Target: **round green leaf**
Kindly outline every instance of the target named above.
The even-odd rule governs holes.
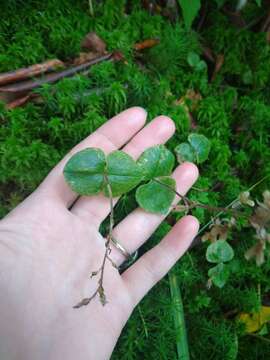
[[[206,160],[207,160],[210,150],[210,143],[208,139],[203,135],[202,135],[194,133],[188,136],[188,140],[190,144],[193,149],[194,153],[195,153],[196,161],[198,164],[203,162]]]
[[[141,168],[144,175],[144,180],[148,180],[152,179],[156,177],[170,175],[172,171],[174,164],[175,159],[173,154],[163,145],[158,145],[147,149],[143,153],[138,160],[137,163]]]
[[[175,196],[174,192],[167,187],[169,187],[175,190],[176,184],[175,180],[169,177],[163,177],[158,179],[157,179],[160,183],[156,182],[155,180],[151,180],[149,183],[139,186],[136,192],[136,199],[140,207],[149,212],[162,214],[166,214],[169,210]]]
[[[176,145],[175,151],[177,158],[178,162],[181,163],[186,161],[193,162],[196,160],[194,151],[193,150],[190,144],[186,143],[182,143],[177,146]]]
[[[205,61],[202,60],[198,62],[196,66],[196,70],[198,71],[202,71],[202,70],[206,69],[207,65],[206,65]]]
[[[194,52],[189,52],[187,57],[187,61],[190,66],[192,67],[196,67],[199,62],[200,62],[200,58],[198,54]]]
[[[210,269],[209,268],[208,275],[211,280],[212,280],[213,284],[220,288],[222,288],[226,283],[229,277],[230,273],[228,265],[221,263],[219,263],[219,264]]]
[[[131,156],[122,151],[114,151],[107,156],[107,174],[109,182],[111,186],[113,196],[119,196],[129,191],[135,187],[141,182],[142,178],[142,173],[141,169],[134,160]],[[105,189],[105,193],[108,197],[108,191],[106,186]]]
[[[104,183],[104,175],[106,163],[105,159],[105,155],[102,150],[95,148],[87,148],[72,156],[67,163],[64,168],[64,175],[65,179],[73,191],[81,195],[91,195],[96,194],[101,191]]]
[[[223,240],[219,240],[209,245],[206,252],[206,258],[208,262],[215,263],[227,262],[229,261],[233,258],[234,254],[233,248],[229,245],[227,241]]]

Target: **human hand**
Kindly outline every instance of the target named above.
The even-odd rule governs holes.
[[[90,280],[90,272],[99,268],[105,249],[105,240],[99,232],[99,227],[110,211],[109,199],[101,195],[77,198],[65,182],[63,175],[63,168],[69,158],[75,153],[87,147],[97,147],[108,153],[125,145],[124,151],[136,158],[148,147],[166,142],[174,133],[174,123],[165,116],[158,117],[143,128],[147,116],[143,109],[135,107],[125,111],[110,120],[78,145],[53,169],[37,190],[0,222],[0,289],[1,293],[0,306],[0,359],[11,360],[90,359],[101,360],[109,358],[123,327],[134,308],[142,298],[169,270],[188,248],[198,229],[198,221],[191,216],[183,217],[159,244],[146,253],[122,274],[107,261],[104,277],[104,287],[108,303],[104,307],[96,296],[88,305],[77,310],[71,308],[79,301],[94,292],[97,286],[95,278]],[[147,213],[141,209],[136,209],[117,225],[113,232],[114,237],[131,253],[141,246],[150,236],[162,221],[164,216]],[[199,176],[196,166],[190,163],[185,163],[177,167],[173,175],[177,182],[177,191],[182,194],[186,193]],[[111,259],[119,266],[125,259],[119,250],[112,245]]]

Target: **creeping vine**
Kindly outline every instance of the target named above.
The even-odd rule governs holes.
[[[175,162],[174,154],[163,145],[156,145],[145,150],[137,161],[124,152],[117,150],[112,152],[106,156],[102,150],[97,148],[87,148],[73,155],[67,163],[64,169],[64,176],[71,189],[79,195],[89,196],[102,193],[110,199],[110,222],[109,231],[105,243],[105,252],[99,269],[91,273],[91,277],[100,275],[97,288],[90,297],[82,299],[74,308],[79,308],[87,304],[98,295],[103,306],[107,302],[103,283],[106,260],[111,261],[112,265],[116,266],[110,258],[114,222],[113,199],[127,193],[136,188],[135,196],[138,204],[141,208],[148,212],[166,215],[172,210],[188,212],[197,207],[220,213],[226,213],[233,216],[223,224],[217,217],[211,225],[211,231],[202,236],[202,240],[209,240],[210,244],[207,249],[206,256],[208,261],[217,265],[210,269],[208,273],[210,282],[220,287],[224,285],[229,275],[228,265],[225,263],[232,259],[234,255],[233,249],[226,240],[229,229],[235,225],[235,218],[244,214],[234,207],[220,207],[210,206],[190,199],[176,190],[176,181],[171,177]],[[196,134],[189,134],[188,143],[179,144],[175,150],[178,162],[188,161],[203,162],[207,159],[210,149],[210,141],[202,135]],[[238,202],[252,207],[256,204],[250,199],[248,191],[240,194]],[[172,205],[176,195],[184,204]]]

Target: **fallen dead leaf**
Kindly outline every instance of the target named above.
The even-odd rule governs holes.
[[[238,320],[245,325],[246,331],[248,333],[254,333],[261,329],[263,325],[270,321],[270,307],[268,306],[262,306],[260,310],[258,312],[252,313],[240,313],[238,317]]]
[[[89,32],[82,41],[81,43],[81,47],[90,51],[100,54],[102,54],[106,52],[106,44],[102,38],[100,37],[94,32]]]
[[[135,50],[140,51],[146,49],[151,48],[156,45],[160,43],[159,39],[147,39],[143,41],[135,44],[134,47]]]
[[[196,110],[197,107],[199,102],[202,98],[201,94],[197,92],[196,92],[192,89],[188,89],[185,95],[180,98],[180,99],[176,101],[176,105],[182,105],[187,107],[187,109],[189,109],[188,105],[190,105],[190,110],[192,111]],[[191,104],[188,104],[188,102],[191,102]]]
[[[93,52],[81,52],[80,51],[79,56],[72,60],[72,64],[75,65],[80,65],[85,63],[97,57],[97,53]]]

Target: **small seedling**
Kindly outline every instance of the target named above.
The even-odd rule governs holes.
[[[207,66],[205,62],[206,61],[201,60],[198,54],[194,52],[190,52],[187,57],[187,61],[191,68],[192,67],[195,71],[199,72],[204,70],[208,67]]]
[[[203,135],[194,133],[188,136],[188,143],[182,143],[178,145],[175,149],[175,150],[177,157],[179,163],[186,161],[194,162],[198,164],[202,163],[208,159],[209,154],[211,146],[211,145],[210,141]]]
[[[207,248],[206,255],[207,260],[212,263],[218,264],[212,268],[208,271],[208,275],[215,285],[219,287],[223,287],[228,279],[229,275],[228,265],[224,263],[231,261],[234,256],[234,252],[232,248],[226,240],[220,240],[213,243]]]

